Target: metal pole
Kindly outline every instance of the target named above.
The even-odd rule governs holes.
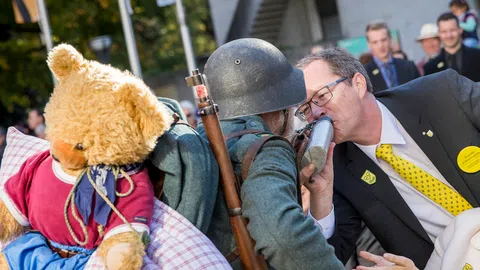
[[[135,75],[139,78],[142,78],[142,74],[135,41],[130,15],[127,9],[127,1],[129,6],[131,4],[128,0],[118,0],[121,16],[123,29],[125,37],[128,53],[131,69],[134,75]]]
[[[180,26],[181,34],[184,47],[185,54],[187,62],[189,73],[197,68],[196,66],[194,53],[190,36],[189,29],[186,23],[185,16],[184,8],[181,0],[176,0],[177,19]],[[196,91],[194,87],[192,87],[193,95],[195,102],[196,105],[198,97]]]
[[[45,39],[46,46],[47,50],[47,54],[52,50],[53,46],[52,36],[51,29],[49,24],[48,13],[45,4],[44,0],[37,0],[38,14],[39,18],[39,22],[41,30]],[[56,85],[57,81],[53,74],[52,75],[54,85]]]

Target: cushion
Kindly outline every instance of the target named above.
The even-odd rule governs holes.
[[[229,264],[208,238],[204,235],[186,219],[171,208],[157,199],[155,199],[154,211],[150,228],[150,234],[151,242],[147,249],[147,254],[144,259],[143,269],[231,269]],[[49,145],[48,141],[26,135],[11,126],[7,133],[7,144],[2,161],[2,165],[0,169],[0,185],[7,181],[9,177],[16,173],[27,158],[41,151],[48,149]],[[98,256],[94,253],[85,268],[86,270],[99,269],[106,269]],[[4,245],[8,243],[0,243],[0,251]]]

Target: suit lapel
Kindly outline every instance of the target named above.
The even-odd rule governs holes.
[[[448,68],[447,65],[445,58],[445,52],[443,48],[440,53],[440,56],[436,64],[437,72],[439,72],[447,69]]]
[[[347,151],[346,156],[348,160],[347,168],[355,177],[359,181],[364,185],[387,207],[401,220],[415,232],[417,233],[427,241],[431,243],[431,240],[418,220],[401,196],[385,172],[379,167],[356,146],[352,143],[347,143]],[[366,170],[368,170],[376,176],[376,182],[373,184],[368,184],[361,179]]]
[[[468,201],[473,205],[478,205],[477,201],[465,183],[455,167],[456,157],[450,157],[446,152],[441,142],[436,135],[436,131],[434,127],[424,114],[420,112],[416,115],[409,113],[405,109],[401,107],[391,99],[382,99],[378,99],[387,107],[402,125],[407,132],[418,145],[445,179]],[[432,135],[431,137],[426,134],[430,131]]]
[[[469,62],[472,60],[471,57],[469,49],[464,49],[467,48],[465,45],[462,45],[462,49],[461,47],[462,53],[462,58],[461,75],[465,76],[466,72],[470,70],[470,67]]]
[[[375,89],[373,90],[377,91],[384,90],[388,88],[386,83],[384,79],[380,69],[375,62],[375,61],[372,60],[371,64],[371,68],[369,71],[369,75],[372,81],[372,83]]]

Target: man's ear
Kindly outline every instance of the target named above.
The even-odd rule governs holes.
[[[126,81],[122,82],[115,92],[116,97],[121,106],[125,107],[129,115],[134,121],[143,136],[147,140],[161,136],[170,126],[173,121],[173,117],[168,112],[166,108],[143,82],[133,78],[128,78]]]
[[[52,49],[49,53],[47,63],[49,67],[55,76],[59,81],[68,76],[73,70],[78,70],[85,61],[83,57],[73,46],[66,44],[60,44]]]
[[[367,80],[366,79],[362,74],[357,72],[353,77],[352,80],[352,84],[355,89],[356,89],[359,96],[359,97],[363,98],[368,92]]]

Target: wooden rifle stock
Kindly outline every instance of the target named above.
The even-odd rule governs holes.
[[[222,189],[223,189],[232,227],[233,232],[240,258],[245,269],[254,270],[267,268],[265,261],[263,256],[255,256],[254,249],[254,243],[249,234],[247,227],[247,222],[242,216],[241,201],[237,192],[236,185],[236,178],[221,128],[217,113],[217,107],[210,98],[202,75],[198,70],[192,71],[192,76],[186,78],[188,86],[196,86],[197,94],[199,99],[198,108],[210,146],[219,166],[221,177],[220,177]]]

